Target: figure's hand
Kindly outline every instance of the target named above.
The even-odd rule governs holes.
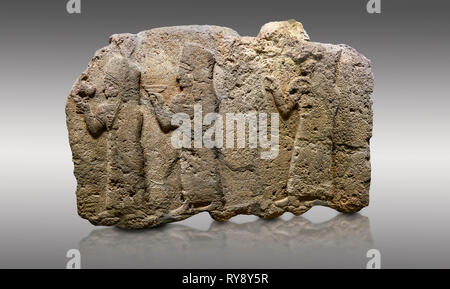
[[[161,102],[161,95],[159,93],[153,92],[149,92],[149,97],[152,104],[160,104]]]
[[[147,93],[149,98],[152,103],[158,102],[161,103],[162,101],[162,97],[160,93],[164,91],[167,87],[168,86],[162,85],[143,85],[144,89]]]
[[[266,91],[273,92],[278,89],[278,86],[277,86],[275,81],[273,77],[267,75],[266,77],[265,75],[263,82],[264,88]]]
[[[88,98],[86,97],[93,98],[96,92],[96,88],[93,86],[85,82],[81,82],[78,87],[78,91],[77,94],[83,98]]]

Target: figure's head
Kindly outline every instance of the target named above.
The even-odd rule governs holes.
[[[302,24],[301,23],[291,19],[291,20],[286,21],[270,22],[263,25],[257,37],[261,39],[271,40],[275,40],[279,42],[284,42],[281,40],[286,40],[309,41],[309,37]]]
[[[181,57],[177,80],[182,88],[186,87],[191,86],[194,81],[203,82],[211,81],[212,80],[214,64],[215,62],[214,56],[211,51],[208,50],[197,44],[192,44],[192,43],[184,46]]]
[[[105,89],[104,94],[105,92],[106,97],[115,97],[119,95],[122,97],[123,101],[131,100],[132,99],[139,100],[140,71],[136,65],[132,63],[127,59],[120,56],[113,56],[108,62],[105,67],[105,76],[104,81]]]

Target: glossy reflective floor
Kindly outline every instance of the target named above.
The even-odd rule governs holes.
[[[212,222],[206,230],[195,229],[187,225],[173,224],[156,229],[137,232],[129,232],[113,228],[95,230],[79,242],[84,268],[108,267],[181,268],[230,268],[234,267],[247,268],[282,268],[346,266],[351,267],[363,267],[365,260],[365,253],[373,246],[369,218],[357,214],[352,216],[339,215],[326,222],[314,224],[302,217],[295,217],[285,221],[281,218],[269,221],[259,220],[242,223],[228,222],[224,223]]]

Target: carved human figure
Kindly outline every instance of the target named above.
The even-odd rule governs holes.
[[[204,126],[199,130],[195,130],[194,117],[202,117],[208,113],[217,111],[218,100],[214,90],[213,81],[213,72],[215,60],[212,52],[196,44],[186,44],[183,49],[180,61],[177,79],[177,85],[180,92],[174,96],[170,102],[164,100],[160,92],[164,89],[157,86],[145,87],[155,110],[155,115],[162,130],[166,133],[177,128],[177,124],[172,121],[174,116],[181,113],[185,114],[191,123],[191,142],[189,147],[182,147],[179,151],[179,159],[181,167],[181,180],[183,205],[171,211],[170,215],[174,218],[185,215],[189,215],[197,211],[213,209],[218,209],[222,206],[220,192],[220,178],[217,163],[216,151],[210,148],[200,147],[194,143],[195,134],[202,134],[208,128]],[[201,111],[197,111],[193,107],[201,107]]]
[[[264,88],[273,98],[276,106],[283,118],[288,118],[295,109],[298,109],[299,119],[295,136],[291,159],[287,184],[287,198],[277,202],[284,205],[289,201],[296,202],[306,202],[318,200],[319,202],[329,196],[332,190],[332,177],[331,173],[332,159],[332,144],[327,132],[323,128],[327,126],[328,119],[327,114],[328,109],[324,107],[323,101],[318,92],[314,91],[312,87],[308,76],[303,76],[297,77],[290,81],[285,90],[281,89],[274,79],[267,75],[264,80]],[[298,214],[302,213],[302,207],[297,204],[295,213]]]
[[[106,175],[107,175],[104,210],[100,217],[115,223],[119,216],[128,214],[127,208],[140,206],[145,193],[145,186],[144,157],[140,139],[142,130],[143,116],[140,106],[140,94],[139,90],[140,78],[140,70],[127,59],[119,56],[112,57],[104,68],[105,73],[104,82],[104,94],[105,100],[97,106],[93,106],[84,98],[77,96],[75,99],[78,113],[82,113],[88,130],[92,137],[97,138],[101,137],[105,134],[107,146]]]

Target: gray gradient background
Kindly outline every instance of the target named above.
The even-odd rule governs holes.
[[[130,267],[171,268],[175,267],[242,268],[365,267],[367,248],[378,248],[381,252],[382,267],[450,267],[450,157],[447,149],[449,141],[449,69],[450,65],[449,1],[382,1],[382,14],[370,16],[365,9],[366,1],[189,1],[96,1],[82,0],[82,15],[68,15],[65,9],[66,1],[2,1],[0,11],[0,79],[1,87],[0,120],[0,268],[14,268],[65,267],[67,249],[81,247],[82,267]],[[371,143],[372,170],[371,204],[357,215],[342,216],[328,208],[316,207],[300,217],[285,215],[274,221],[263,221],[249,216],[237,217],[222,226],[212,221],[207,214],[200,214],[185,221],[158,229],[131,233],[115,229],[95,227],[77,216],[75,194],[76,185],[65,123],[65,101],[73,82],[86,67],[95,50],[106,45],[110,34],[125,32],[133,33],[156,27],[189,24],[211,24],[231,27],[242,35],[256,35],[263,23],[291,18],[301,21],[313,41],[349,44],[372,60],[375,78],[374,107],[374,131]]]

